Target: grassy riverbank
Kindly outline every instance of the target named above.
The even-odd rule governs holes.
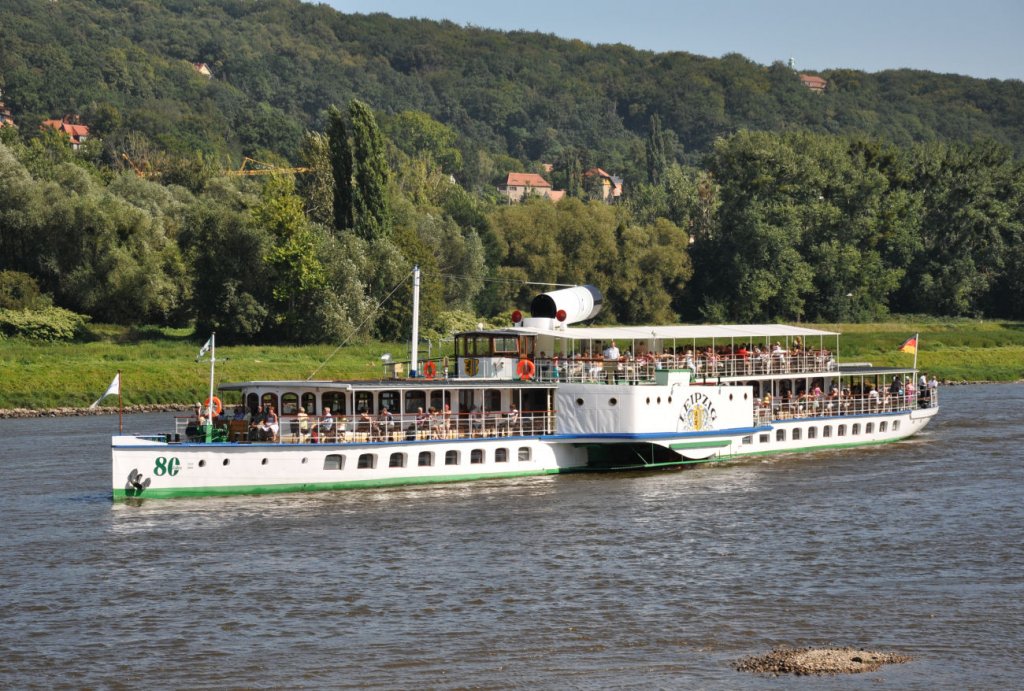
[[[44,408],[88,405],[106,389],[117,370],[122,370],[124,404],[186,403],[206,398],[210,364],[194,362],[200,344],[188,330],[154,329],[137,330],[94,325],[90,342],[73,344],[44,344],[13,339],[0,342],[0,408]],[[838,325],[842,334],[840,362],[868,361],[878,365],[910,366],[914,356],[897,351],[902,341],[919,331],[921,335],[918,368],[943,380],[992,381],[1016,381],[1024,378],[1024,323],[965,320],[895,320],[887,323]],[[408,345],[373,342],[337,348],[333,346],[253,346],[219,347],[217,382],[257,379],[305,378],[316,372],[317,379],[378,378],[382,375],[381,355],[389,351],[397,361],[408,357]],[[818,327],[834,331],[834,323]],[[103,403],[116,406],[114,397]]]

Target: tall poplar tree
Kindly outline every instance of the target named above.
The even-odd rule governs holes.
[[[388,197],[389,168],[386,157],[383,139],[371,109],[361,101],[353,100],[350,105],[350,113],[353,132],[353,153],[355,162],[353,198],[353,219],[357,234],[368,240],[389,236],[392,220]]]
[[[666,166],[665,147],[660,118],[655,114],[650,117],[650,129],[646,145],[646,150],[648,181],[652,184],[657,185],[661,183]]]
[[[329,110],[328,119],[328,132],[331,167],[333,174],[333,205],[334,227],[339,231],[352,228],[354,224],[353,201],[353,154],[349,139],[349,133],[344,114],[337,107],[332,105]]]

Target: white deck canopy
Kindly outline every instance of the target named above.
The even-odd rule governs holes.
[[[760,339],[823,336],[837,336],[837,332],[780,324],[753,324],[749,325],[676,325],[620,326],[556,329],[541,329],[533,327],[516,327],[502,330],[530,335],[582,341],[637,340],[655,339],[665,341],[678,340],[682,341],[705,340],[734,341],[760,341]]]

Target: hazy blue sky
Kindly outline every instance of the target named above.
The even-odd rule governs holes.
[[[326,3],[346,13],[384,12],[393,16],[447,19],[457,24],[505,30],[526,29],[594,43],[622,43],[653,51],[683,51],[715,57],[735,51],[761,64],[794,58],[798,69],[810,71],[846,67],[873,72],[885,69],[905,67],[986,78],[1024,79],[1024,0],[818,0],[584,0],[573,2],[554,0],[527,3],[478,0],[330,0]]]

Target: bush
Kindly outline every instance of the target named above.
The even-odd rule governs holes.
[[[22,310],[0,309],[0,334],[12,337],[20,337],[33,340],[52,342],[73,340],[81,331],[90,318],[59,307],[51,307],[41,310]]]

